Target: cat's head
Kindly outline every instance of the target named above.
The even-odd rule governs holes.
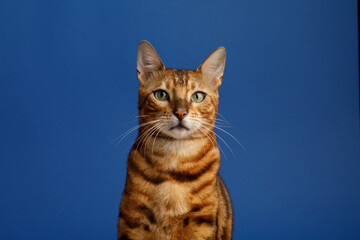
[[[137,57],[137,76],[140,82],[139,93],[139,100],[138,105],[141,128],[149,134],[156,134],[179,139],[200,137],[208,134],[213,128],[218,110],[218,89],[222,82],[222,78],[224,70],[226,54],[225,48],[221,47],[217,49],[195,70],[171,69],[167,69],[150,43],[146,41],[141,41],[139,45]]]

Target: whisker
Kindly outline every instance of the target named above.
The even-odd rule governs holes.
[[[219,115],[223,120],[224,121],[230,124],[231,123],[227,121],[223,115],[218,112],[217,111],[217,115]]]
[[[145,144],[144,151],[145,154],[147,147],[147,146],[149,143],[148,139],[157,133],[158,133],[159,129],[165,124],[163,123],[159,123],[155,125],[156,127],[154,129],[151,133],[152,134],[149,134],[147,139],[144,140]],[[154,144],[154,141],[153,142]]]
[[[218,146],[217,147],[219,148],[220,152],[222,152],[226,160],[227,158],[227,157],[225,153],[219,144],[215,144],[217,145],[215,146],[215,145],[212,140],[212,138],[211,136],[201,129],[202,128],[206,129],[207,128],[203,128],[205,127],[201,125],[199,129],[212,143],[214,147]],[[214,133],[214,132],[210,130],[210,132]],[[216,143],[216,139],[213,139],[215,141]]]
[[[191,117],[191,119],[205,119],[213,121],[215,121],[215,125],[217,125],[223,127],[233,127],[233,125],[232,124],[222,120],[223,119],[215,118],[200,117],[196,116],[198,117]]]
[[[152,156],[153,158],[153,153],[154,147],[156,140],[156,139],[158,135],[161,131],[161,130],[166,123],[162,123],[162,124],[163,125],[159,126],[157,134],[155,136],[152,146]]]
[[[141,135],[141,136],[137,136],[134,143],[128,146],[126,150],[128,150],[138,142],[141,137],[145,135],[143,134],[146,134],[149,129],[149,128],[153,127],[151,125],[148,125],[144,126],[140,126],[145,128],[142,130],[144,131]],[[138,147],[139,142],[137,145]]]
[[[246,151],[248,150],[234,137],[234,136],[221,128],[217,126],[215,126],[213,127],[217,129],[218,129],[223,132],[227,134],[232,138]],[[207,125],[213,126],[214,125],[209,124],[205,122],[202,122]]]
[[[212,139],[212,137],[209,132],[208,135],[204,130],[203,132],[201,128],[203,127],[200,121],[196,121],[197,125],[198,123],[197,127],[212,143],[213,146],[216,147],[213,141],[212,141],[213,139],[216,143],[216,138]],[[217,142],[216,145],[218,146]],[[213,131],[208,131],[211,132]]]
[[[156,127],[156,124],[152,126],[144,132],[140,138],[135,141],[139,141],[138,142],[136,150],[138,149],[140,143],[140,149],[138,150],[141,150],[143,144],[151,133]]]
[[[208,128],[204,126],[202,126],[203,128],[208,129],[208,130],[213,132],[216,136],[217,137],[222,141],[224,142],[224,143],[228,148],[231,152],[234,157],[235,157],[235,155],[231,148],[230,147],[223,138],[222,138],[216,133],[209,128]]]
[[[203,147],[203,152],[205,155],[205,148],[203,139],[201,138],[202,143]],[[199,129],[195,129],[196,132],[199,136],[200,134],[198,130]]]
[[[148,122],[141,124],[138,125],[133,127],[126,131],[122,134],[114,139],[111,143],[112,145],[116,140],[117,142],[116,146],[117,145],[127,136],[132,132],[141,127],[144,126],[160,121],[161,120],[153,120],[155,121]],[[120,140],[117,139],[121,138],[120,139]]]
[[[145,133],[144,131],[141,136],[136,139],[135,143],[137,143],[136,148],[133,154],[133,158],[135,154],[138,151],[139,145],[140,147],[139,151],[141,151],[142,145],[143,147],[143,143],[142,139],[148,138],[147,137],[156,126],[155,124],[154,126],[150,126],[146,131],[145,129]]]

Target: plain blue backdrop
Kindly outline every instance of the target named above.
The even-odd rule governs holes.
[[[113,0],[11,1],[1,0],[0,6],[0,239],[116,239],[116,227],[119,203],[124,185],[127,154],[137,132],[131,134],[119,143],[112,141],[127,130],[136,125],[137,103],[136,53],[139,41],[145,39],[153,44],[167,67],[194,69],[219,45],[227,48],[227,60],[223,82],[220,91],[220,112],[234,126],[227,129],[247,148],[246,152],[230,137],[218,132],[233,150],[234,156],[224,143],[220,143],[226,157],[222,158],[221,173],[230,191],[235,211],[234,240],[326,240],[360,240],[360,153],[357,6],[356,0],[250,0],[228,1],[125,1]]]

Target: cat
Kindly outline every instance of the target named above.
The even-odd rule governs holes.
[[[128,157],[126,182],[121,201],[118,222],[118,240],[174,240],[181,239],[228,240],[232,238],[233,218],[233,212],[229,195],[224,183],[218,173],[220,162],[220,153],[213,130],[218,110],[218,89],[221,84],[225,66],[226,52],[224,47],[219,47],[195,70],[187,70],[166,68],[155,50],[149,42],[141,41],[138,48],[137,61],[137,77],[140,83],[138,103],[139,119],[139,130],[138,135]]]

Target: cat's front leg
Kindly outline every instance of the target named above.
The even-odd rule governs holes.
[[[137,205],[136,209],[130,208],[124,209],[120,209],[118,221],[118,240],[151,240],[156,239],[153,231],[155,224],[156,226],[156,221],[153,214],[151,210],[144,205]]]

